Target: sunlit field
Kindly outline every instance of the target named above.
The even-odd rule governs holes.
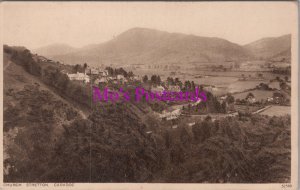
[[[271,108],[267,109],[264,111],[259,114],[265,115],[274,116],[280,116],[287,115],[287,114],[291,115],[291,107],[289,106],[272,106]]]

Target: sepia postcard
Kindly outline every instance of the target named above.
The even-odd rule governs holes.
[[[54,2],[49,1],[13,2],[0,2],[1,60],[0,75],[1,80],[0,137],[1,162],[0,189],[9,190],[49,189],[100,190],[135,190],[170,190],[212,190],[261,190],[298,190],[298,1],[293,1],[214,1],[185,2],[181,1],[157,2],[118,2],[76,1]]]

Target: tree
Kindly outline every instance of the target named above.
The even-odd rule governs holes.
[[[111,67],[106,67],[105,70],[107,70],[109,75],[112,76],[115,74],[114,71],[115,70]]]
[[[191,90],[194,91],[195,91],[195,84],[193,80],[191,83]]]
[[[155,80],[157,80],[157,84],[161,84],[161,79],[159,75],[157,75],[157,79]]]
[[[143,76],[143,79],[142,79],[144,83],[148,82],[148,76],[147,75]]]
[[[134,75],[132,71],[129,71],[127,75],[129,77],[133,77]]]
[[[80,68],[80,65],[78,64],[76,64],[74,68],[75,68],[75,72],[78,72]]]
[[[274,98],[279,97],[283,97],[283,94],[279,92],[274,92],[273,95]]]
[[[253,97],[254,98],[253,92],[252,94],[251,92],[249,93],[248,94],[246,97],[247,100],[249,97]]]
[[[116,69],[115,70],[115,75],[119,75],[118,74],[125,76],[123,77],[127,77],[127,75],[128,75],[126,71],[121,67],[122,68]]]
[[[185,80],[184,88],[185,86],[185,90],[190,90],[191,88],[191,83],[188,79],[186,82]]]
[[[281,80],[279,76],[276,76],[276,80],[279,81]]]
[[[280,88],[284,90],[285,90],[287,86],[286,82],[280,82]]]
[[[88,66],[87,63],[84,63],[83,69],[84,67],[84,73],[86,73],[86,70]]]
[[[229,93],[226,99],[227,103],[229,104],[234,103],[234,97],[230,94]]]
[[[289,77],[287,76],[284,77],[286,82],[287,81],[289,80]]]
[[[227,113],[227,105],[225,101],[221,104],[221,112],[223,113]]]
[[[170,85],[174,85],[174,81],[172,77],[168,77],[167,79],[167,83]]]
[[[183,85],[181,81],[180,80],[177,84],[180,88],[181,90]]]
[[[157,76],[156,75],[152,75],[151,78],[151,83],[153,84],[157,84]]]
[[[67,86],[69,82],[69,79],[67,75],[65,74],[63,74],[59,72],[57,72],[56,82],[57,81],[56,87],[62,92],[65,90],[66,90]]]

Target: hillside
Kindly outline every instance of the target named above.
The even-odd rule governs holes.
[[[30,93],[30,87],[34,87],[31,90],[37,89],[38,93],[45,92],[49,94],[49,96],[53,97],[53,100],[61,103],[65,105],[67,109],[73,109],[74,112],[80,111],[71,104],[59,95],[50,87],[44,84],[42,80],[33,75],[29,73],[20,65],[15,62],[12,58],[11,54],[7,53],[4,53],[4,73],[3,71],[4,77],[4,111],[8,109],[12,106],[16,106],[23,94],[13,96],[13,94],[17,94],[25,89],[29,90]],[[65,118],[61,115],[61,119],[65,119]]]
[[[60,71],[62,65],[55,63],[36,62],[28,49],[10,47],[5,45],[4,50],[4,169],[4,180],[10,182],[17,182],[21,180],[32,182],[51,181],[72,181],[78,179],[76,175],[81,175],[83,171],[75,169],[79,172],[69,172],[77,166],[85,170],[86,164],[92,164],[87,161],[79,161],[85,164],[78,166],[76,160],[79,156],[74,156],[74,152],[79,155],[75,150],[87,150],[86,141],[80,141],[76,138],[72,138],[72,135],[82,135],[80,139],[89,138],[85,135],[90,135],[91,124],[95,130],[96,151],[113,161],[110,165],[104,164],[104,166],[97,165],[97,170],[105,171],[105,176],[99,176],[96,181],[102,180],[111,181],[114,174],[113,167],[117,170],[123,167],[124,172],[119,174],[123,177],[127,169],[128,159],[132,158],[131,152],[137,153],[135,161],[140,162],[138,168],[131,167],[133,171],[141,174],[136,176],[129,174],[124,180],[136,179],[143,174],[144,181],[155,170],[157,162],[152,159],[157,152],[153,149],[154,145],[145,135],[146,126],[142,123],[137,115],[138,111],[132,108],[125,111],[120,108],[108,105],[106,109],[95,110],[88,118],[78,107],[82,108],[90,99],[85,92],[85,88],[70,81]],[[111,159],[119,156],[119,163]],[[73,157],[65,163],[67,155]],[[70,99],[76,99],[75,105]],[[144,147],[148,152],[143,152]],[[128,150],[124,151],[123,146]],[[83,134],[83,130],[88,133]],[[135,162],[130,162],[135,166]],[[64,149],[63,153],[59,152]],[[108,108],[112,108],[111,112]],[[151,163],[151,167],[147,165]]]
[[[73,52],[77,50],[78,49],[65,44],[53,44],[51,45],[50,45],[42,47],[32,50],[33,53],[37,53],[38,54],[46,57],[51,58],[56,55],[65,54],[67,54]]]
[[[85,47],[71,53],[56,55],[55,59],[71,64],[87,62],[91,65],[104,64],[108,65],[109,64],[135,64],[139,63],[146,64],[195,64],[211,62],[219,62],[246,59],[252,56],[242,47],[221,38],[201,37],[193,35],[188,35],[176,33],[171,33],[155,30],[143,28],[133,28],[123,33],[111,40],[105,43]]]
[[[256,58],[259,58],[266,59],[284,55],[286,58],[290,58],[291,52],[291,35],[282,35],[284,36],[276,37],[264,38],[251,43],[244,46],[247,50],[253,54]]]
[[[290,62],[291,60],[291,48],[288,48],[288,49],[279,53],[274,56],[271,57],[270,60],[277,61],[286,61]]]
[[[24,163],[24,167],[28,165],[28,160],[41,164],[42,160],[37,161],[38,157],[37,154],[42,154],[47,159],[49,155],[48,148],[53,147],[56,141],[64,131],[63,126],[72,123],[75,119],[82,118],[82,112],[74,107],[73,105],[55,93],[55,92],[36,77],[25,71],[22,65],[16,63],[14,59],[15,55],[12,51],[5,51],[3,59],[4,66],[3,69],[4,87],[3,91],[4,99],[3,103],[4,121],[3,130],[4,128],[4,164],[6,168],[3,173],[6,174],[10,173],[9,166],[13,166],[8,162],[18,159],[22,159]],[[25,48],[12,48],[17,52],[21,52],[25,50]],[[33,148],[34,149],[31,156],[28,151]],[[44,152],[39,151],[42,148]],[[34,143],[36,139],[36,144]]]
[[[176,33],[170,33],[153,29],[141,28],[132,28],[122,33],[111,40],[104,43],[88,45],[82,48],[74,48],[64,44],[55,44],[34,50],[37,53],[68,64],[81,64],[85,62],[92,66],[96,66],[100,64],[107,65],[142,64],[148,65],[157,64],[163,65],[166,64],[189,64],[200,65],[204,63],[224,62],[236,60],[240,61],[245,60],[264,59],[281,59],[290,60],[291,42],[291,35],[285,35],[278,37],[270,37],[261,39],[243,46],[230,42],[224,39],[213,37],[205,37]]]

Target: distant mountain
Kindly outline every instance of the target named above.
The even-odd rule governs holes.
[[[37,54],[45,56],[51,58],[56,55],[60,55],[67,54],[73,52],[77,50],[77,48],[72,47],[66,44],[53,44],[51,45],[50,45],[42,47],[32,50],[33,53],[37,53]]]
[[[285,35],[278,37],[274,37],[264,38],[251,43],[244,46],[247,50],[257,58],[267,59],[276,57],[277,56],[284,56],[288,58],[289,57],[290,59],[291,51],[291,35],[289,34],[290,35]]]
[[[276,37],[264,38],[243,46],[230,42],[224,39],[213,37],[205,37],[176,33],[170,33],[153,29],[141,28],[132,28],[122,33],[111,40],[104,43],[88,45],[82,48],[74,48],[64,44],[57,44],[41,48],[33,51],[37,53],[68,64],[78,64],[87,63],[92,66],[96,66],[100,64],[107,65],[141,64],[150,65],[156,64],[163,65],[178,65],[187,64],[200,65],[204,63],[212,63],[216,62],[221,63],[233,61],[237,61],[261,59],[280,59],[284,58],[286,60],[290,59],[291,43],[291,35],[287,35]]]
[[[204,62],[221,62],[246,59],[253,57],[246,49],[239,45],[220,38],[206,37],[201,37],[193,35],[189,35],[176,33],[170,33],[151,29],[141,28],[133,28],[121,34],[108,42],[89,46],[71,52],[66,54],[64,53],[56,54],[55,59],[71,64],[81,63],[86,62],[90,65],[107,64],[139,64],[137,63],[147,64],[200,64]]]

